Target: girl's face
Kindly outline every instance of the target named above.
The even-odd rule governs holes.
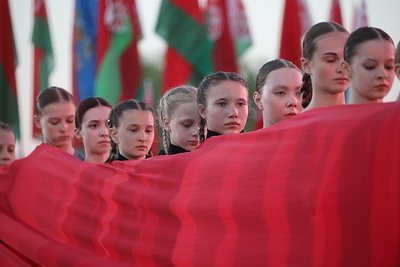
[[[229,81],[223,81],[216,85],[208,89],[206,97],[206,107],[200,106],[200,115],[206,120],[208,129],[224,135],[226,134],[239,133],[244,129],[248,115],[248,89],[239,82],[227,80]]]
[[[72,148],[72,139],[74,135],[75,125],[75,106],[72,102],[68,101],[62,101],[60,102],[52,103],[43,108],[42,114],[38,117],[35,117],[35,123],[38,128],[41,129],[44,141],[44,142],[67,151],[67,150]]]
[[[349,75],[351,82],[352,93],[354,97],[361,100],[360,102],[382,102],[384,97],[387,95],[391,88],[395,77],[394,64],[394,60],[395,50],[394,46],[391,42],[386,40],[377,39],[365,42],[358,45],[356,52],[352,59],[350,64],[345,63],[344,65]]]
[[[92,155],[108,155],[111,148],[110,140],[108,132],[107,122],[111,109],[110,107],[104,106],[98,106],[87,110],[83,117],[82,121],[81,130],[76,130],[76,137],[82,139],[82,141],[85,149],[86,159]]]
[[[12,163],[15,159],[16,158],[15,153],[15,137],[13,132],[6,130],[0,130],[0,166],[6,165]]]
[[[198,107],[195,101],[189,102],[180,104],[175,110],[170,119],[166,118],[164,122],[165,129],[170,133],[171,141],[173,145],[181,147],[188,151],[191,151],[198,146],[200,142],[199,137],[199,131],[200,117]]]
[[[145,159],[146,154],[150,151],[154,138],[154,119],[153,115],[150,111],[144,110],[130,109],[132,110],[125,110],[119,120],[119,128],[110,128],[110,135],[113,141],[118,145],[119,153],[130,160],[136,160]]]
[[[300,72],[293,68],[280,68],[269,73],[266,79],[266,81],[262,89],[262,94],[255,92],[254,95],[254,100],[257,106],[261,109],[263,116],[264,128],[286,119],[294,116],[302,112],[303,109],[301,105],[301,94],[300,90],[302,83],[302,76]]]
[[[348,36],[348,33],[342,32],[333,32],[322,36],[315,40],[316,49],[310,61],[303,58],[302,61],[303,68],[311,77],[313,87],[316,92],[334,94],[340,93],[345,91],[349,84],[348,78],[344,73],[341,64],[343,60],[343,53],[345,42]]]

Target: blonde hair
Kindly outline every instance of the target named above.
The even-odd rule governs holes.
[[[157,112],[158,121],[162,134],[162,141],[164,149],[166,154],[168,154],[168,148],[171,143],[170,133],[164,128],[164,122],[163,124],[165,118],[171,119],[175,111],[179,105],[186,103],[194,102],[196,105],[197,88],[192,86],[186,85],[182,85],[184,86],[179,86],[172,89],[166,92],[159,101]]]

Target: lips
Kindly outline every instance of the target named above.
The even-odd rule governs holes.
[[[290,112],[290,113],[285,114],[285,118],[286,117],[296,116],[298,114],[294,112]]]
[[[110,144],[110,141],[108,140],[103,140],[97,143],[101,144]]]
[[[188,141],[188,144],[192,146],[196,146],[200,143],[199,142],[198,140],[191,140],[193,141]]]
[[[234,122],[230,122],[225,124],[225,126],[232,127],[236,127],[240,126],[240,123],[235,121]]]
[[[337,81],[341,83],[347,83],[348,82],[348,78],[344,77],[339,77],[341,78],[336,78],[335,81]]]
[[[140,146],[136,146],[136,149],[141,150],[147,150],[147,146],[143,145],[138,145]]]
[[[385,91],[383,90],[387,90],[388,86],[388,85],[385,84],[381,84],[374,87],[378,88],[380,90]]]

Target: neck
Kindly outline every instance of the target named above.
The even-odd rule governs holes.
[[[380,98],[378,99],[369,99],[362,95],[358,93],[359,92],[353,89],[351,92],[350,99],[350,104],[356,104],[373,103],[382,103],[383,101],[384,100]]]
[[[104,154],[96,154],[85,152],[87,153],[85,158],[85,162],[98,163],[96,164],[104,163],[108,159],[109,155],[108,153]]]
[[[313,91],[313,95],[310,103],[306,108],[305,110],[309,110],[313,108],[327,107],[329,106],[340,105],[344,105],[345,103],[345,99],[344,92],[336,93],[337,94],[323,93],[324,94],[319,93],[315,91]]]
[[[73,155],[75,151],[75,150],[72,145],[72,144],[68,145],[59,147],[58,148],[68,153],[69,154]]]

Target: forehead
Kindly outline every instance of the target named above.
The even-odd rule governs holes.
[[[248,91],[246,87],[239,82],[231,81],[222,81],[216,85],[209,88],[207,94],[207,101],[211,101],[223,98],[228,100],[245,99],[247,100],[248,96]]]
[[[131,110],[127,110],[123,111],[122,115],[120,118],[120,126],[125,126],[133,124],[140,125],[146,125],[144,126],[150,125],[154,125],[154,120],[152,112],[145,110],[129,109]]]
[[[108,119],[111,109],[110,107],[104,106],[96,106],[86,111],[86,112],[83,117],[83,121],[89,121],[96,120],[103,121]]]
[[[72,102],[68,101],[62,101],[60,102],[52,103],[43,108],[42,113],[43,116],[55,117],[59,117],[61,118],[66,117],[70,117],[72,114],[74,117],[76,108],[75,106]]]
[[[279,68],[269,73],[266,80],[266,84],[274,86],[275,84],[279,85],[294,84],[301,86],[302,82],[302,75],[297,69],[291,68]]]
[[[10,144],[14,145],[15,143],[15,137],[13,133],[13,132],[6,130],[1,130],[0,128],[0,143],[3,144],[10,145]]]
[[[382,60],[386,61],[392,59],[394,60],[395,54],[395,49],[393,43],[387,40],[377,39],[373,40],[370,40],[359,44],[356,48],[355,57],[358,56],[364,58],[369,58],[378,60]]]
[[[315,52],[317,54],[334,53],[339,54],[343,54],[343,52],[346,40],[349,34],[346,32],[332,32],[321,36],[315,40],[316,49]]]
[[[189,102],[183,103],[177,106],[172,115],[173,120],[175,118],[180,119],[197,118],[199,115],[199,111],[197,103],[194,101]]]

